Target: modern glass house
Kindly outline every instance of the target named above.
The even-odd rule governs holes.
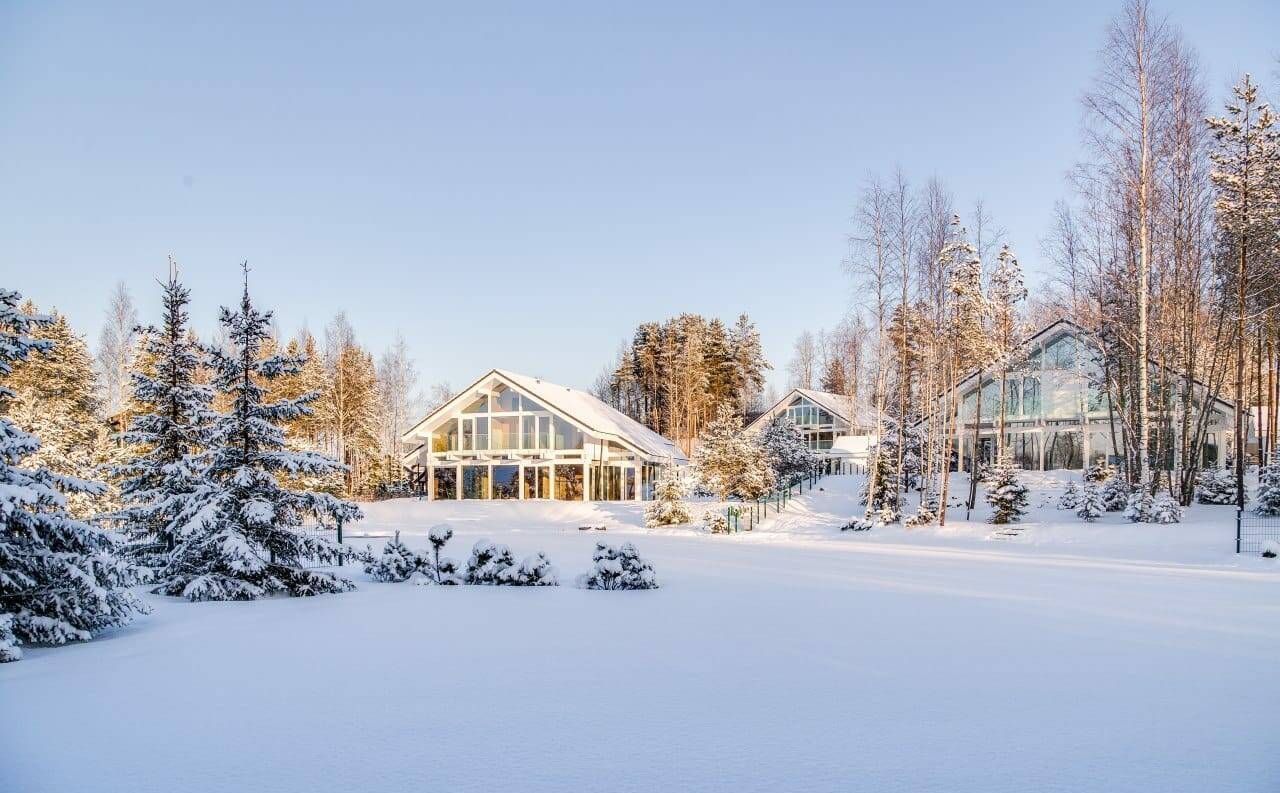
[[[431,499],[650,500],[659,467],[689,463],[677,445],[585,392],[495,368],[422,419],[402,436],[402,442],[413,449],[402,458],[415,491]]]
[[[875,439],[875,422],[868,419],[867,411],[859,409],[854,400],[846,396],[809,389],[795,388],[767,410],[758,416],[747,426],[747,430],[758,431],[779,415],[784,415],[793,423],[810,448],[816,453],[823,469],[828,473],[846,473],[865,465],[869,450]]]
[[[1014,462],[1021,468],[1034,470],[1079,469],[1101,460],[1117,461],[1124,450],[1120,418],[1111,416],[1106,393],[1096,384],[1103,380],[1093,345],[1084,329],[1065,318],[1049,325],[1027,339],[1007,379],[1005,390],[1005,437]],[[975,456],[975,423],[977,432],[977,458],[985,463],[993,459],[1000,398],[1000,381],[984,372],[982,378],[980,415],[978,411],[979,386],[976,371],[957,385],[962,394],[957,423],[960,436],[957,469],[967,470]],[[1215,398],[1206,429],[1202,466],[1222,465],[1233,442],[1234,405],[1228,400]],[[1166,470],[1179,458],[1176,433],[1166,423],[1163,427],[1153,410],[1150,427],[1153,455],[1158,446]],[[1208,390],[1203,384],[1194,383],[1196,400],[1209,397]],[[948,396],[939,401],[945,410]]]

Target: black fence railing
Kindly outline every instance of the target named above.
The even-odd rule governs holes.
[[[1268,542],[1273,541],[1280,542],[1280,516],[1262,516],[1257,514],[1251,509],[1237,510],[1236,519],[1236,553],[1261,553]]]

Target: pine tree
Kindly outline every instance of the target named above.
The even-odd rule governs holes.
[[[1018,478],[1017,471],[1007,455],[1002,455],[993,467],[986,495],[986,500],[994,510],[991,522],[995,524],[1005,524],[1020,521],[1021,517],[1026,514],[1028,502],[1028,488]]]
[[[189,522],[196,520],[211,491],[203,473],[199,453],[209,444],[213,417],[211,388],[196,382],[205,353],[188,331],[190,292],[179,282],[176,267],[172,266],[163,291],[163,327],[137,328],[145,340],[139,362],[146,364],[132,372],[132,403],[138,410],[123,437],[136,453],[131,460],[112,467],[112,474],[120,478],[119,487],[123,508],[108,517],[117,522],[130,539],[129,553],[147,566],[160,567]]]
[[[1076,515],[1087,522],[1094,522],[1107,511],[1100,488],[1093,482],[1086,482],[1082,490],[1080,504]]]
[[[312,396],[266,403],[264,383],[300,369],[302,360],[281,355],[263,359],[260,352],[269,334],[272,313],[256,311],[250,300],[247,281],[238,312],[223,307],[220,319],[231,346],[213,351],[216,388],[228,397],[231,408],[214,421],[202,474],[211,489],[197,519],[187,525],[161,575],[157,592],[199,600],[249,600],[275,593],[310,595],[348,591],[354,587],[348,580],[304,567],[307,560],[340,564],[351,552],[301,530],[307,521],[352,521],[362,516],[357,506],[325,494],[284,488],[276,475],[321,475],[342,468],[338,462],[317,453],[288,451],[280,424],[307,413]]]
[[[811,472],[816,464],[817,458],[795,426],[785,415],[779,415],[769,422],[759,432],[758,443],[763,448],[777,482],[784,483],[790,482]]]
[[[687,524],[693,519],[685,500],[689,491],[689,484],[682,470],[677,466],[670,464],[660,469],[655,485],[655,499],[646,506],[644,511],[646,527]]]
[[[1259,485],[1257,493],[1257,503],[1254,508],[1254,512],[1261,516],[1273,516],[1280,515],[1280,453],[1273,454],[1271,461],[1259,470]]]
[[[1155,500],[1151,493],[1144,487],[1140,487],[1137,491],[1130,494],[1124,513],[1124,517],[1131,522],[1152,522],[1152,515],[1154,511]]]
[[[94,632],[128,623],[136,613],[145,613],[146,609],[125,587],[138,582],[141,571],[115,556],[115,544],[106,533],[67,514],[65,494],[100,492],[101,485],[51,472],[44,468],[21,468],[18,463],[39,453],[40,441],[6,418],[0,417],[0,663],[22,658],[21,644],[59,644],[90,639]],[[0,289],[0,382],[0,405],[15,398],[7,383],[17,363],[33,354],[51,354],[53,343],[48,339],[33,338],[35,329],[53,324],[52,318],[19,311],[19,293]]]
[[[1105,510],[1109,512],[1116,512],[1126,510],[1132,490],[1122,477],[1115,476],[1105,481],[1101,487],[1101,496]]]
[[[108,441],[99,413],[92,359],[85,341],[73,331],[65,316],[53,311],[48,321],[35,324],[30,331],[34,339],[50,343],[47,352],[16,361],[7,383],[12,395],[0,408],[15,424],[40,439],[40,447],[26,463],[33,468],[46,468],[53,474],[71,477],[90,476],[104,455],[103,445]],[[106,506],[107,487],[66,492],[69,511],[76,517],[89,518]],[[33,316],[38,312],[35,305],[28,300],[20,310]]]
[[[1057,504],[1057,508],[1061,510],[1074,510],[1079,508],[1082,500],[1081,490],[1075,481],[1070,481],[1060,497]]]
[[[1168,493],[1162,493],[1155,499],[1147,521],[1158,524],[1171,524],[1181,522],[1184,513],[1182,507]]]
[[[734,496],[742,499],[751,500],[762,497],[774,486],[774,478],[764,451],[754,434],[743,431],[741,419],[730,405],[722,403],[715,419],[705,429],[695,450],[693,463],[702,484],[725,501]]]
[[[1195,495],[1197,502],[1204,504],[1215,504],[1219,505],[1236,504],[1238,501],[1234,474],[1229,469],[1215,468],[1200,470],[1197,475]]]
[[[619,549],[602,542],[597,542],[592,558],[594,570],[578,579],[578,585],[583,588],[594,590],[637,590],[656,589],[658,586],[652,565],[641,557],[632,543],[624,543]]]

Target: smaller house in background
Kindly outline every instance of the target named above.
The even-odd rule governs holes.
[[[660,467],[689,463],[678,446],[588,393],[504,370],[493,369],[422,419],[402,436],[402,442],[413,449],[402,458],[414,490],[430,499],[535,499],[612,501],[651,499]]]
[[[747,425],[747,430],[758,431],[779,416],[786,415],[818,457],[821,469],[826,473],[849,473],[859,470],[866,465],[870,448],[875,443],[875,420],[850,397],[811,389],[795,388]]]

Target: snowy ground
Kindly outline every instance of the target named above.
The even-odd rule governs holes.
[[[1231,508],[1198,507],[1182,526],[1130,526],[1114,515],[1090,527],[1047,507],[1013,540],[991,540],[986,524],[841,535],[835,528],[855,511],[852,478],[836,477],[751,535],[709,536],[687,529],[645,532],[636,505],[390,502],[370,506],[361,533],[388,534],[398,528],[411,545],[424,546],[427,528],[445,519],[458,531],[449,553],[460,560],[481,535],[508,543],[518,555],[545,549],[567,582],[587,568],[595,540],[632,541],[655,563],[662,590],[605,594],[574,589],[439,588],[373,583],[352,568],[359,592],[311,599],[195,605],[149,596],[155,613],[89,644],[28,652],[26,660],[0,668],[0,791],[488,791],[492,790],[743,791],[1277,791],[1280,785],[1280,564],[1232,554]],[[1040,481],[1034,504],[1047,499],[1051,482]],[[586,523],[608,525],[607,532],[579,532]]]

